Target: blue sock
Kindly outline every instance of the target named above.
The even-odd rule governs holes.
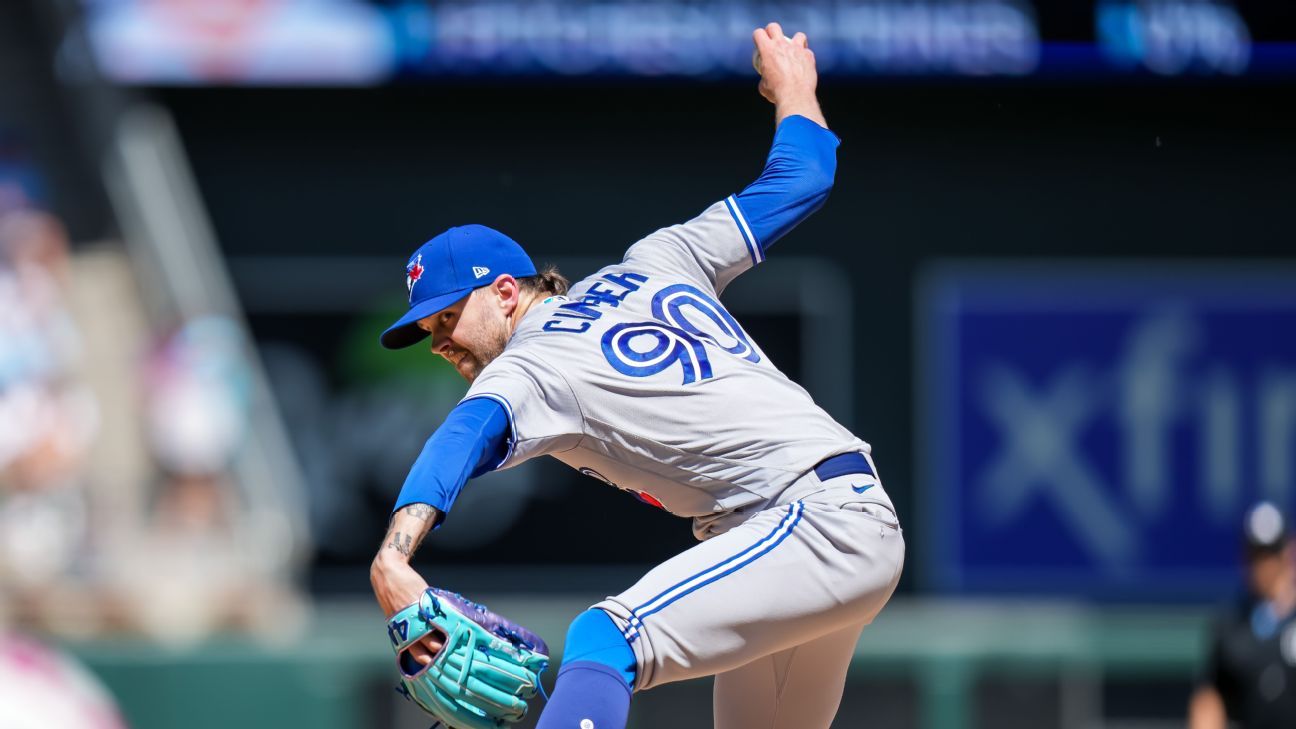
[[[536,729],[625,729],[636,667],[633,651],[611,618],[603,610],[590,609],[577,616],[569,629],[562,666],[551,698],[543,710]]]

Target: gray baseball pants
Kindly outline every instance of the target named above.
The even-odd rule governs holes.
[[[628,590],[595,605],[612,616],[633,649],[637,660],[636,692],[690,678],[715,675],[714,712],[716,729],[828,729],[837,709],[858,636],[882,609],[897,585],[903,564],[904,542],[893,507],[879,481],[870,475],[849,474],[822,481],[811,471],[799,479],[774,502],[747,515],[743,521],[654,568]]]

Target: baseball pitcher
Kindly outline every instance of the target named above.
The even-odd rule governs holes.
[[[901,574],[905,543],[867,444],[832,419],[774,365],[719,300],[727,284],[764,260],[772,245],[823,204],[833,184],[838,139],[828,128],[817,101],[815,60],[803,33],[790,38],[773,22],[753,33],[761,94],[775,106],[775,136],[763,173],[744,190],[713,204],[689,222],[660,229],[629,247],[622,260],[571,286],[554,270],[538,271],[520,246],[499,232],[475,225],[452,228],[419,247],[405,268],[411,307],[380,339],[390,349],[425,341],[472,385],[428,442],[410,471],[370,574],[385,615],[404,686],[412,698],[449,727],[499,727],[523,718],[549,657],[540,638],[460,596],[430,588],[408,563],[424,536],[449,514],[460,490],[471,477],[546,454],[673,514],[691,519],[699,544],[654,568],[631,587],[591,607],[572,622],[553,694],[538,719],[540,729],[623,729],[633,693],[675,681],[714,674],[714,724],[721,729],[809,729],[829,727],[837,709],[857,637],[887,603]]]

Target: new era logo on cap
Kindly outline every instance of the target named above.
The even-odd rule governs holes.
[[[490,271],[488,268],[480,266],[474,266],[472,269],[475,278],[479,279],[487,275]]]

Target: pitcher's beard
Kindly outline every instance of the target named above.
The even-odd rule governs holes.
[[[507,344],[509,333],[504,324],[500,322],[497,328],[493,329],[479,346],[469,347],[462,347],[463,353],[459,360],[454,363],[456,369],[469,383],[473,382],[483,369],[496,359],[503,351]]]
[[[470,353],[465,351],[461,359],[454,364],[456,371],[470,383],[474,381],[486,365],[480,362],[475,356]]]

